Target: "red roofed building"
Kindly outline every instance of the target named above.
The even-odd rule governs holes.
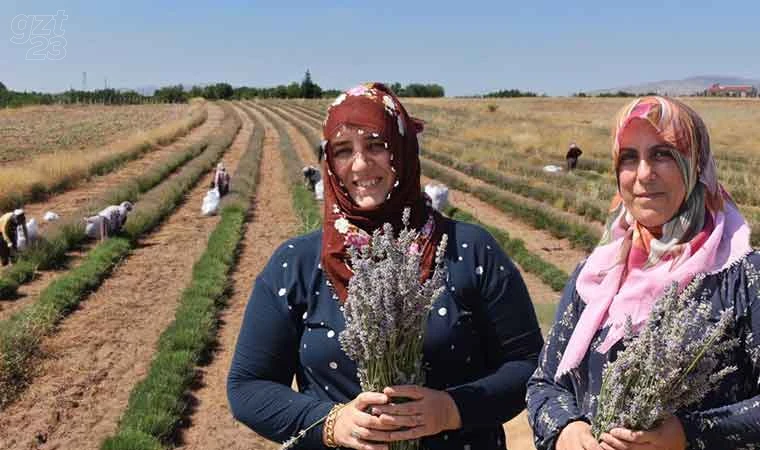
[[[751,85],[734,85],[722,86],[716,83],[705,91],[705,96],[744,97],[756,97],[758,94],[757,88]]]

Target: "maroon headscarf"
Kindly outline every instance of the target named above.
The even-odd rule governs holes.
[[[385,223],[391,223],[396,231],[402,228],[402,212],[407,207],[411,208],[410,226],[423,232],[419,248],[422,253],[422,266],[423,280],[431,275],[434,262],[436,247],[442,236],[443,217],[432,208],[420,188],[420,166],[417,133],[422,131],[423,123],[411,117],[392,91],[381,83],[367,83],[353,88],[340,95],[328,109],[327,117],[323,125],[323,144],[325,159],[323,163],[324,183],[324,216],[321,255],[322,268],[341,302],[347,299],[349,281],[353,274],[348,262],[347,246],[365,238]],[[368,134],[375,133],[386,142],[391,153],[391,166],[396,175],[396,183],[383,203],[373,208],[363,209],[356,204],[343,186],[332,168],[333,151],[330,144],[344,126],[360,129]]]

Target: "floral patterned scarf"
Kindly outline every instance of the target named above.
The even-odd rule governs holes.
[[[367,83],[353,88],[340,95],[328,109],[327,116],[323,124],[323,144],[324,156],[323,167],[325,196],[321,264],[337,298],[343,303],[348,297],[347,285],[353,273],[349,265],[348,246],[362,246],[370,242],[370,234],[387,222],[397,230],[401,230],[403,209],[411,207],[410,226],[422,231],[416,250],[422,253],[422,266],[423,280],[429,277],[434,263],[435,252],[442,235],[443,217],[433,209],[420,187],[420,165],[417,135],[423,128],[422,122],[409,116],[405,109],[390,89],[379,83]],[[333,155],[331,144],[343,126],[355,127],[366,133],[381,137],[386,143],[391,152],[391,168],[396,175],[396,182],[384,202],[373,208],[360,208],[351,198],[331,167]]]
[[[686,200],[676,215],[657,230],[650,230],[638,223],[626,209],[618,192],[614,198],[603,238],[588,258],[578,276],[575,288],[586,306],[574,330],[556,373],[556,379],[579,365],[589,348],[593,337],[599,329],[609,327],[608,334],[597,350],[604,354],[623,337],[626,319],[630,317],[636,331],[645,323],[655,302],[674,281],[683,289],[697,273],[711,273],[722,270],[752,251],[749,241],[749,227],[726,191],[718,184],[716,165],[711,153],[708,132],[702,120],[691,108],[676,100],[658,96],[650,96],[635,100],[622,109],[617,120],[612,154],[617,174],[622,131],[635,119],[643,119],[653,125],[663,139],[675,148],[674,157],[681,171],[686,187]]]

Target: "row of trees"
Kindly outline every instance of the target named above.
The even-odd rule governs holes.
[[[483,98],[505,98],[528,97],[536,97],[539,95],[537,93],[529,91],[522,91],[518,89],[508,89],[506,90],[501,90],[489,93],[483,95]]]
[[[399,97],[427,97],[436,98],[445,96],[445,91],[442,85],[434,84],[425,84],[413,83],[402,86],[400,83],[396,82],[388,85]]]
[[[29,105],[68,104],[114,104],[112,105],[154,103],[162,101],[152,96],[146,96],[134,91],[128,90],[104,89],[90,91],[76,90],[70,90],[55,94],[35,92],[19,92],[8,90],[4,84],[0,81],[0,107],[19,107]]]
[[[328,90],[323,89],[313,81],[310,72],[307,70],[301,83],[293,82],[287,85],[259,88],[246,86],[234,88],[228,83],[223,82],[202,86],[195,85],[188,89],[181,84],[162,87],[149,96],[130,90],[105,89],[88,91],[72,90],[54,94],[33,92],[15,92],[8,89],[0,82],[0,107],[15,107],[34,104],[65,104],[82,103],[115,104],[172,103],[183,103],[194,97],[201,97],[211,100],[248,99],[255,98],[330,98],[338,96],[342,91],[332,89]],[[397,82],[388,85],[396,94],[403,97],[445,97],[445,89],[437,84],[424,84],[414,83],[404,86]]]

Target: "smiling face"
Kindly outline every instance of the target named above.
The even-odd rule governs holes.
[[[367,209],[376,207],[385,201],[396,180],[396,175],[391,166],[392,155],[385,141],[375,133],[369,133],[353,127],[343,127],[334,139],[330,143],[330,162],[333,169],[352,199],[360,208]]]
[[[620,134],[620,147],[618,165],[619,190],[626,208],[639,223],[648,228],[659,227],[672,219],[681,207],[686,197],[686,188],[682,173],[673,153],[678,151],[663,139],[652,124],[642,119],[633,119]]]

